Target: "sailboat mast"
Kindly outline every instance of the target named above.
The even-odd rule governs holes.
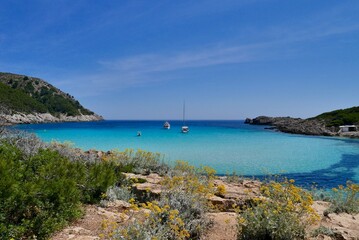
[[[183,107],[183,125],[185,125],[185,102],[184,100]]]

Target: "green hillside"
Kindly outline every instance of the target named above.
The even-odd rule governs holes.
[[[37,101],[22,91],[17,89],[13,89],[10,87],[0,82],[0,103],[6,107],[12,110],[20,112],[29,113],[34,111],[36,112],[43,113],[47,111],[47,107],[41,103]]]
[[[354,124],[359,124],[359,106],[358,106],[350,108],[337,110],[329,112],[323,113],[315,117],[314,118],[314,119],[323,120],[325,121],[328,127],[333,126],[347,125]]]
[[[16,74],[6,73],[0,73],[0,105],[3,105],[11,110],[28,113],[33,112],[43,113],[48,112],[55,115],[62,113],[71,116],[76,116],[81,114],[88,115],[94,114],[93,112],[85,108],[75,99],[69,94],[65,93],[41,79]]]

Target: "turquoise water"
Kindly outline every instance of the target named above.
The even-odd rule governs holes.
[[[85,150],[92,149],[110,150],[115,149],[123,150],[127,148],[140,149],[163,153],[166,162],[172,162],[179,160],[185,160],[196,166],[208,165],[216,169],[217,173],[222,174],[235,172],[240,175],[253,176],[259,176],[269,174],[283,174],[296,179],[299,183],[308,184],[315,182],[322,186],[334,186],[344,183],[348,180],[359,182],[359,141],[350,139],[293,135],[266,130],[263,126],[244,125],[242,121],[191,121],[186,123],[190,126],[190,134],[180,134],[181,122],[172,121],[170,131],[162,128],[163,121],[104,121],[99,122],[21,125],[19,128],[35,132],[40,138],[48,142],[53,140],[62,141],[72,141],[76,146]],[[136,136],[137,131],[143,132],[141,137]]]

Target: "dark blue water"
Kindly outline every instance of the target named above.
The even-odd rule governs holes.
[[[82,149],[94,149],[109,150],[114,149],[123,150],[128,148],[145,150],[164,154],[164,160],[170,163],[176,160],[185,160],[196,166],[205,165],[211,166],[220,174],[235,173],[239,175],[252,176],[261,176],[271,174],[281,174],[294,179],[301,185],[316,183],[321,187],[333,187],[348,181],[359,182],[359,141],[351,139],[294,135],[265,130],[263,126],[246,125],[241,121],[190,121],[186,123],[190,128],[190,134],[184,134],[180,133],[182,121],[170,121],[172,129],[166,130],[162,128],[164,121],[103,121],[99,122],[20,125],[19,128],[34,132],[45,141],[70,141]],[[143,132],[141,137],[136,136],[137,131]]]

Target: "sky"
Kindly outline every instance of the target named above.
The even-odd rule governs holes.
[[[177,1],[165,0],[152,1],[144,0],[119,1],[97,0],[34,0],[30,1],[12,0],[0,0],[0,72],[17,73],[41,78],[76,97],[83,105],[108,119],[155,119],[161,120],[182,119],[182,101],[186,101],[186,115],[188,119],[241,119],[263,115],[276,116],[311,117],[326,111],[359,105],[359,0],[216,0]]]

